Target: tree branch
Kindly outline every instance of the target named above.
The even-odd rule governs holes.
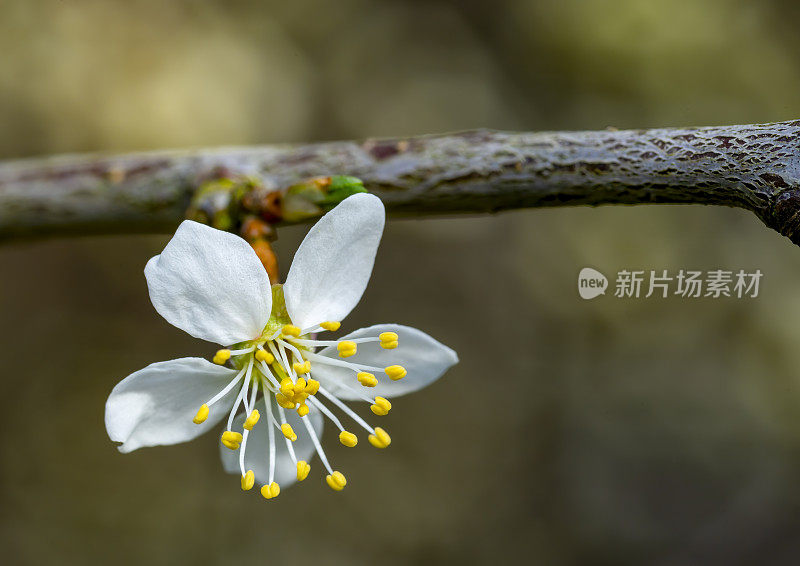
[[[578,205],[676,203],[734,206],[753,211],[765,224],[800,244],[800,120],[770,124],[703,128],[584,132],[508,133],[484,130],[401,139],[143,153],[113,156],[87,155],[0,162],[0,238],[63,234],[171,231],[182,218],[201,180],[218,167],[237,174],[257,176],[268,189],[279,189],[311,176],[339,174],[361,177],[367,189],[383,199],[391,216],[494,212],[515,208]]]

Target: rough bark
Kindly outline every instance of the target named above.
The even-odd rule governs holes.
[[[398,139],[111,155],[65,156],[0,163],[0,238],[69,233],[168,232],[182,219],[200,179],[216,168],[260,177],[268,188],[280,188],[312,176],[339,174],[361,177],[368,189],[382,198],[390,216],[493,212],[516,208],[576,205],[676,203],[736,206],[752,211],[766,224],[800,245],[800,120],[770,124],[678,129],[578,132],[511,133],[484,130]]]

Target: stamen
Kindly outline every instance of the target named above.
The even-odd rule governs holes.
[[[286,409],[291,410],[295,409],[296,405],[293,401],[289,400],[286,396],[281,393],[277,393],[275,396],[276,400],[279,406]]]
[[[283,372],[284,376],[294,377],[291,372],[291,367],[286,358],[285,353],[281,347],[279,350],[279,345],[275,344],[281,340],[267,342],[267,344],[276,359],[276,363],[272,366],[280,373]]]
[[[285,437],[293,442],[297,440],[297,436],[294,432],[290,424],[286,423],[281,425],[281,430]]]
[[[374,403],[374,399],[371,397],[365,394],[361,388],[355,388],[345,383],[338,383],[337,388],[343,389],[362,400],[372,404]]]
[[[218,350],[212,359],[213,363],[220,365],[224,365],[231,356],[231,351],[227,349]]]
[[[294,362],[293,369],[299,373],[304,373],[308,376],[308,380],[302,377],[297,377],[295,382],[292,384],[290,379],[286,378],[281,384],[281,390],[282,396],[279,403],[283,407],[289,409],[295,408],[293,403],[298,405],[298,415],[302,417],[308,414],[309,410],[305,402],[309,395],[315,395],[319,387],[319,382],[310,377],[311,363],[305,359],[302,363],[298,362]],[[303,360],[303,357],[299,350],[291,344],[280,339],[276,341],[281,350],[284,355],[287,348],[296,358]]]
[[[288,336],[299,337],[301,334],[301,329],[294,325],[289,324],[283,326],[282,330],[282,334]]]
[[[262,496],[267,499],[271,499],[277,497],[280,492],[280,488],[278,484],[274,481],[269,484],[262,486],[261,491]]]
[[[204,422],[207,418],[209,414],[209,408],[207,404],[203,404],[197,412],[196,416],[192,419],[195,424],[200,424]]]
[[[388,400],[383,397],[379,396],[375,398],[375,403],[370,407],[373,413],[379,416],[386,416],[391,409],[392,405]]]
[[[255,358],[260,362],[265,362],[266,364],[270,364],[274,362],[275,358],[272,354],[266,351],[259,347],[255,354]]]
[[[297,375],[289,361],[284,344],[287,344],[281,340],[278,340],[274,343],[277,343],[281,361],[282,362],[281,366],[287,374],[291,377],[293,381],[296,381]]]
[[[407,372],[403,366],[397,365],[393,365],[385,368],[384,372],[394,381],[401,379],[407,375]]]
[[[397,333],[391,332],[385,332],[376,337],[372,337],[352,338],[348,340],[321,340],[294,338],[289,338],[293,344],[310,347],[319,347],[346,344],[348,349],[352,349],[352,344],[357,344],[375,342],[380,342],[380,346],[385,349],[393,349],[398,347],[399,343],[399,339]]]
[[[230,430],[225,430],[221,437],[221,441],[223,445],[232,450],[235,450],[239,448],[243,438],[242,433],[234,432]]]
[[[226,350],[230,356],[236,356],[248,353],[253,351],[256,347],[257,346],[250,346],[245,348],[236,350]]]
[[[276,419],[274,415],[270,414],[269,417],[269,421],[277,430],[281,430],[281,422],[280,422]],[[280,414],[281,409],[279,407],[277,410],[279,418],[281,413]]]
[[[370,366],[357,363],[353,363],[322,355],[311,352],[306,352],[304,356],[310,360],[325,364],[347,368],[357,372],[364,370],[375,371],[380,372],[384,371],[384,368],[375,366]]]
[[[261,362],[260,372],[265,379],[269,380],[269,384],[267,384],[262,378],[261,383],[265,386],[265,390],[268,389],[273,392],[278,390],[280,386],[278,382],[272,374],[267,363]],[[267,385],[273,385],[271,388]]]
[[[339,435],[339,439],[342,444],[348,447],[354,447],[358,444],[358,439],[356,435],[350,432],[346,431],[342,431]]]
[[[361,338],[355,338],[344,341],[340,340],[317,340],[307,339],[291,338],[291,343],[302,346],[327,346],[336,345],[345,342],[351,342],[357,344],[373,342],[378,342],[380,338],[374,337],[365,337]]]
[[[318,438],[309,419],[307,418],[302,418],[301,420],[306,428],[312,441],[315,447],[315,449],[327,471],[331,474],[334,473],[322,448]]]
[[[234,386],[246,372],[246,368],[242,368],[236,376],[231,382],[211,399],[205,404],[210,407],[216,402],[227,394]]]
[[[231,442],[240,443],[243,439],[243,434],[233,431],[227,430],[222,433],[222,439]]]
[[[322,403],[318,399],[314,398],[310,398],[309,401],[319,410],[332,421],[337,428],[341,431],[345,430],[343,426],[337,417]]]
[[[239,457],[240,470],[243,477],[243,481],[242,488],[245,489],[244,479],[245,475],[245,467],[244,465],[247,441],[250,431],[258,420],[259,414],[257,410],[253,409],[252,413],[246,420],[244,424],[244,429]],[[253,386],[249,401],[249,406],[253,408],[258,390],[254,379],[254,386]],[[248,428],[248,421],[250,421],[254,414],[255,418],[252,425]],[[248,490],[253,486],[254,479],[249,482]]]
[[[328,399],[357,423],[371,433],[373,432],[373,428],[367,423],[351,409],[334,395],[321,387],[319,392]]]
[[[260,418],[260,414],[258,410],[254,409],[247,418],[244,423],[244,429],[249,431],[253,429],[253,428]]]
[[[333,490],[337,491],[341,491],[346,485],[346,479],[344,475],[339,471],[335,471],[326,477],[326,482]]]
[[[373,373],[363,372],[359,372],[356,377],[361,384],[366,387],[375,387],[378,383],[376,378]]]
[[[308,371],[304,372],[298,371],[296,370],[295,366],[299,364],[308,364],[308,366],[302,365],[301,369],[306,368],[310,371],[310,362],[301,354],[300,350],[289,342],[285,341],[281,339],[276,340],[276,342],[283,352],[287,348],[297,359],[302,361],[295,363],[292,367],[298,373],[308,373]],[[288,360],[284,360],[287,364],[288,367]]]
[[[297,459],[292,444],[292,440],[288,438],[285,438],[286,447],[292,459],[295,464],[297,463]],[[283,409],[279,408],[278,411],[280,422],[286,425],[286,417]]]
[[[242,476],[241,481],[241,486],[242,490],[246,491],[251,489],[254,485],[255,478],[253,470],[249,470]]]
[[[232,428],[233,421],[239,406],[248,389],[253,365],[253,358],[251,357],[247,366],[244,383],[234,403],[228,418],[227,427],[230,431]]]
[[[293,367],[294,371],[298,374],[305,374],[310,373],[311,369],[311,362],[307,360],[302,363],[294,362]]]
[[[326,321],[328,322],[324,322],[319,325],[322,329],[329,331],[335,331],[339,329],[341,325],[341,323],[337,321]]]
[[[351,357],[357,353],[357,346],[355,342],[347,340],[349,341],[340,341],[337,345],[337,349],[340,357]]]
[[[376,427],[374,433],[368,437],[369,442],[375,447],[382,449],[388,447],[391,443],[391,438],[385,430],[379,427]]]
[[[394,349],[398,347],[399,342],[397,333],[391,332],[383,332],[378,337],[380,341],[380,346],[385,349]]]
[[[257,377],[253,373],[253,367],[248,367],[248,372],[245,377],[243,402],[246,415],[249,415],[254,409],[254,399],[258,389],[255,377]],[[251,366],[255,363],[252,356],[249,361]],[[247,392],[252,389],[252,394],[248,397]]]
[[[268,426],[269,442],[269,483],[273,483],[276,457],[275,434],[275,430],[273,426]],[[270,422],[274,422],[274,417],[272,411],[272,404],[268,395],[264,395],[264,403],[267,410],[267,416]],[[262,495],[263,493],[263,487],[262,489]]]
[[[309,473],[311,468],[309,464],[305,461],[297,461],[297,480],[302,481],[306,479]]]

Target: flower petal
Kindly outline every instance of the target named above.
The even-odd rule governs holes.
[[[260,420],[248,435],[244,459],[245,471],[253,469],[257,486],[267,484],[269,479],[269,436],[268,427],[273,426],[268,420],[262,400],[258,400],[256,407],[261,414]],[[288,451],[285,438],[279,430],[275,429],[276,453],[275,480],[282,489],[296,482],[297,466]],[[293,429],[298,438],[292,445],[297,459],[310,462],[315,452],[315,448],[306,428],[295,411],[286,411],[286,419]],[[220,455],[225,471],[232,474],[241,475],[239,460],[239,450],[233,451],[220,444]],[[309,419],[317,435],[321,439],[323,424],[322,415],[313,407],[305,418]],[[245,415],[240,413],[234,420],[233,430],[242,432]],[[273,412],[278,408],[273,402]],[[276,413],[275,418],[279,420]]]
[[[425,333],[412,327],[394,324],[381,324],[357,330],[341,339],[346,340],[377,336],[383,332],[396,332],[399,338],[399,346],[395,349],[383,349],[378,342],[359,343],[356,356],[348,357],[346,361],[358,364],[385,367],[392,365],[402,365],[407,371],[407,376],[397,381],[393,381],[384,373],[374,373],[378,381],[377,386],[370,388],[362,386],[356,379],[355,372],[345,368],[319,363],[312,363],[312,377],[319,380],[322,385],[344,400],[361,400],[352,390],[357,390],[369,396],[382,396],[390,398],[416,391],[427,386],[443,375],[445,371],[458,362],[458,357],[455,351],[437,341]],[[317,353],[332,358],[338,358],[337,346],[329,346]]]
[[[211,407],[206,421],[198,425],[192,421],[200,407],[221,390],[236,376],[237,371],[211,363],[201,358],[184,358],[152,364],[128,376],[115,386],[106,402],[105,421],[107,431],[111,440],[124,443],[118,447],[121,452],[126,453],[145,446],[169,445],[191,440],[209,430],[227,414],[238,392],[236,387]]]
[[[385,211],[380,199],[371,194],[362,193],[348,197],[323,217],[311,228],[295,255],[283,289],[288,313],[294,325],[305,329],[325,321],[341,321],[358,303],[368,283],[385,222]]]
[[[262,332],[269,318],[272,304],[271,286],[267,273],[252,248],[240,237],[191,221],[184,221],[161,254],[150,259],[145,268],[145,272],[151,300],[155,308],[168,322],[195,337],[224,345],[229,345],[255,338]]]

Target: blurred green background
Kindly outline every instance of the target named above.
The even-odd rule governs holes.
[[[694,565],[797,564],[800,560],[800,250],[745,212],[719,208],[653,206],[519,211],[491,217],[392,222],[388,225],[370,288],[346,327],[396,321],[422,328],[460,352],[461,363],[425,392],[397,400],[385,423],[395,442],[388,451],[338,447],[331,429],[325,437],[331,455],[350,483],[337,494],[325,487],[317,464],[310,480],[271,501],[240,491],[238,478],[222,473],[214,434],[185,445],[118,454],[103,430],[104,400],[118,379],[154,361],[214,351],[163,322],[149,302],[142,270],[147,259],[161,250],[169,235],[94,238],[3,244],[0,248],[0,338],[4,346],[0,408],[0,562],[7,564],[483,564],[503,562],[555,565],[602,564]],[[477,127],[524,130],[700,125],[778,121],[800,117],[800,6],[792,1],[685,0],[395,1],[0,1],[0,158],[67,152],[145,149],[407,135]],[[576,273],[587,264],[611,276],[621,269],[762,269],[764,276],[758,299],[579,299]],[[283,228],[277,249],[285,267],[307,228]]]

